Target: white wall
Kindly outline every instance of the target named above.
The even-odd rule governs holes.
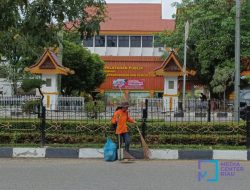
[[[153,57],[154,49],[155,48],[151,48],[145,47],[147,48],[143,47],[142,50],[142,54],[140,55],[145,56],[152,55]]]
[[[130,48],[124,47],[119,47],[118,51],[118,55],[116,56],[129,56]]]
[[[0,78],[0,91],[3,93],[1,94],[0,95],[5,96],[12,96],[12,90],[11,83],[5,78]]]
[[[44,94],[44,98],[43,102],[46,108],[46,109],[51,110],[55,110],[57,103],[58,98],[58,94],[56,94],[58,92],[57,75],[47,75],[43,74],[42,76],[42,80],[46,81],[46,79],[51,79],[51,86],[49,87],[45,85],[42,86],[42,89],[41,89]],[[50,93],[54,93],[54,94],[50,94]]]
[[[106,56],[117,56],[118,54],[118,47],[107,47],[106,50],[106,54],[105,52]]]
[[[170,77],[168,76],[164,78],[164,89],[163,102],[163,106],[165,111],[176,111],[178,108],[178,95],[177,97],[178,89],[178,77]],[[169,89],[169,81],[174,81],[174,87],[173,89]]]
[[[156,48],[139,48],[121,47],[86,47],[92,52],[90,53],[95,53],[100,55],[101,56],[162,56],[163,52],[161,49],[165,49],[163,48],[159,49],[158,47]]]
[[[42,80],[46,81],[46,79],[51,79],[51,87],[47,87],[46,85],[43,85],[41,91],[42,89],[42,92],[46,93],[57,92],[58,87],[57,82],[57,75],[47,75],[43,74],[42,76]]]
[[[164,94],[175,95],[177,94],[178,90],[178,77],[165,77],[164,80]],[[174,89],[169,89],[169,81],[174,81]]]

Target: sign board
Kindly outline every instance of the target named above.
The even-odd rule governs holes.
[[[144,89],[144,80],[138,79],[114,79],[112,83],[112,87],[115,89]]]

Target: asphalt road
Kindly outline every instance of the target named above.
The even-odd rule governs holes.
[[[0,159],[0,190],[237,190],[246,190],[250,189],[250,162],[245,161],[239,162],[244,169],[245,170],[238,172],[235,176],[225,177],[220,177],[218,182],[216,183],[207,182],[206,180],[198,181],[197,177],[198,169],[198,161],[182,161],[178,160],[166,161],[135,161],[134,163],[106,162],[99,160],[69,159],[32,159]]]

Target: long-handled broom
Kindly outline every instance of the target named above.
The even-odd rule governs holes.
[[[140,130],[139,131],[139,127],[136,125],[135,125],[140,136],[141,141],[143,149],[144,157],[144,159],[149,159],[151,155],[151,153],[148,146],[143,137]]]

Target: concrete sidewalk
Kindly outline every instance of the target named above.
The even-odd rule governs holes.
[[[87,148],[52,148],[49,147],[45,148],[0,148],[0,158],[92,158],[96,158],[103,159],[103,149]],[[196,160],[198,159],[209,160],[213,159],[218,160],[250,160],[250,150],[183,150],[161,149],[151,149],[151,155],[150,159],[173,160],[192,160],[192,159]],[[131,150],[130,152],[132,156],[133,156],[137,159],[143,159],[143,154],[142,150]]]

